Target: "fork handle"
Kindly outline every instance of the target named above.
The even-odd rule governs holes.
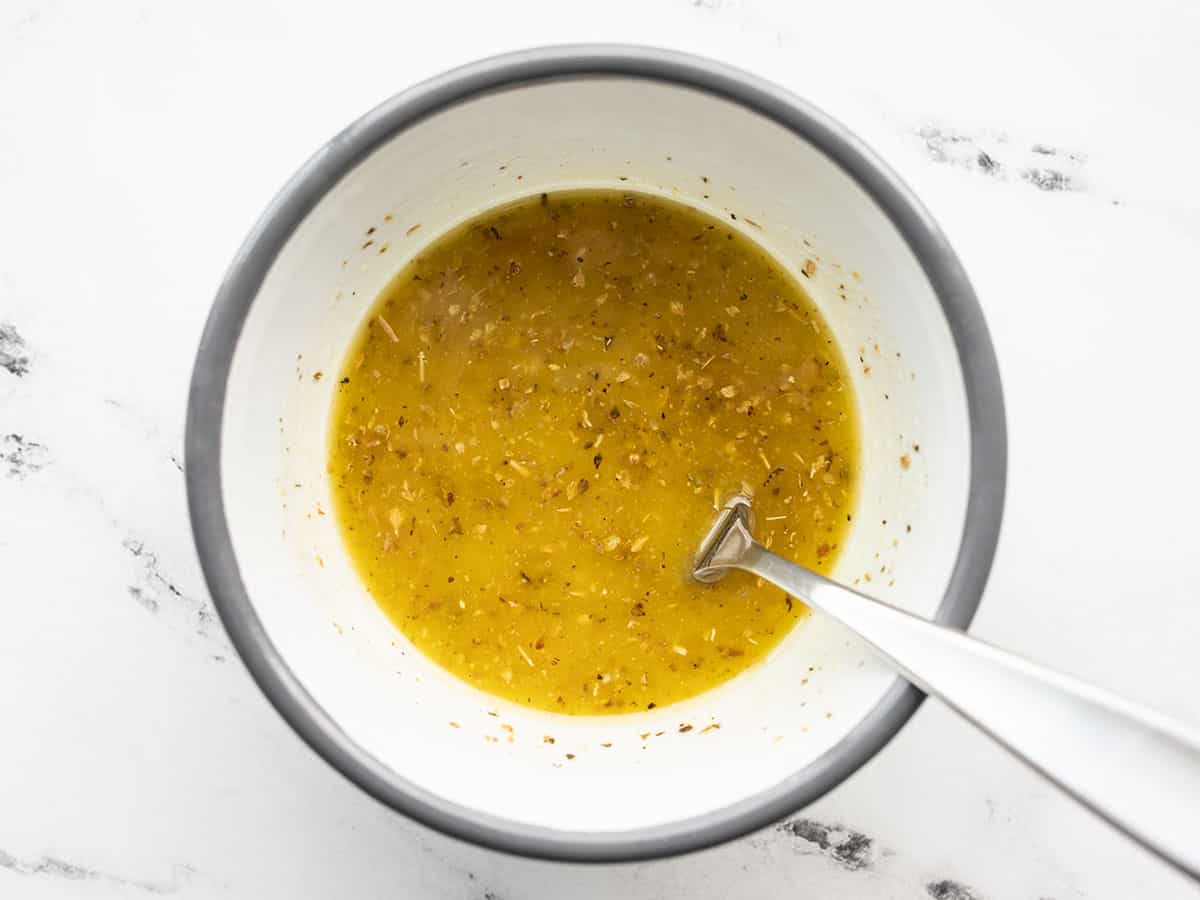
[[[736,564],[837,619],[856,632],[918,688],[937,697],[1071,795],[1137,841],[1194,878],[1200,880],[1200,732],[1085,683],[968,636],[965,632],[943,627],[873,599],[782,558],[754,543]]]

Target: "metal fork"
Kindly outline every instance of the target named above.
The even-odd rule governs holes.
[[[915,686],[941,700],[1061,788],[1141,844],[1200,881],[1200,732],[1090,685],[968,636],[965,632],[943,627],[855,591],[772,553],[753,539],[753,517],[749,500],[739,494],[725,504],[695,557],[692,577],[704,583],[716,582],[736,567],[759,576],[850,627]]]

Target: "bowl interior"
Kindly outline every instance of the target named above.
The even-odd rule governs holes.
[[[224,506],[240,573],[258,618],[285,665],[348,737],[390,771],[431,794],[479,813],[561,831],[616,832],[662,825],[731,806],[808,777],[813,764],[854,730],[895,684],[895,676],[841,627],[817,614],[798,626],[762,665],[694,700],[637,715],[577,719],[513,706],[478,692],[432,665],[381,613],[353,572],[334,523],[326,467],[328,420],[336,375],[350,339],[380,290],[404,263],[451,226],[491,206],[541,191],[591,186],[633,189],[675,198],[727,219],[798,274],[810,259],[818,268],[804,283],[835,333],[852,372],[862,428],[864,468],[856,523],[833,576],[919,614],[933,615],[947,589],[963,530],[970,474],[970,433],[963,377],[952,337],[937,296],[902,235],[859,186],[814,146],[762,115],[698,90],[642,78],[598,75],[536,81],[478,95],[410,125],[359,164],[319,201],[287,241],[252,304],[236,347],[226,390],[221,447]],[[710,523],[696,522],[698,539]]]

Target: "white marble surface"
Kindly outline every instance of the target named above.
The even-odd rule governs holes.
[[[525,45],[568,40],[625,40],[679,47],[750,68],[803,94],[854,128],[908,180],[945,227],[980,291],[1005,377],[1011,436],[1010,496],[1001,548],[975,633],[1198,721],[1200,575],[1194,566],[1199,487],[1195,341],[1200,322],[1193,267],[1200,251],[1200,8],[1188,0],[1144,0],[1138,4],[1034,2],[807,3],[730,0],[377,4],[226,0],[201,4],[0,0],[0,646],[0,898],[203,897],[665,897],[1031,898],[1195,897],[1191,884],[1082,811],[931,702],[881,755],[803,816],[841,829],[828,842],[773,830],[699,855],[642,865],[582,867],[522,861],[459,844],[408,822],[361,794],[303,746],[256,691],[213,618],[188,531],[180,463],[185,391],[198,334],[224,267],[258,211],[303,159],[350,118],[412,81],[476,57]],[[863,867],[848,866],[847,831],[871,840]]]

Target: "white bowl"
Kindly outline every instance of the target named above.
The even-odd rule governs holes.
[[[329,410],[343,353],[375,297],[403,263],[452,226],[498,203],[544,191],[587,186],[633,189],[676,198],[731,221],[797,272],[812,258],[818,273],[805,282],[850,360],[862,428],[862,482],[856,522],[833,576],[899,606],[959,627],[967,625],[979,601],[997,540],[1005,479],[1005,425],[997,366],[977,301],[959,262],[928,214],[889,170],[847,131],[802,101],[744,73],[678,53],[623,47],[559,47],[488,59],[419,85],[370,112],[320,150],[281,191],[234,259],[205,329],[193,378],[187,425],[187,482],[195,541],[216,606],[242,658],[271,702],[317,753],[378,799],[433,827],[481,844],[525,854],[579,860],[633,859],[686,851],[739,835],[790,814],[831,788],[877,751],[913,712],[921,698],[840,626],[817,614],[794,629],[763,664],[693,700],[644,713],[611,717],[566,717],[507,704],[468,686],[429,662],[385,617],[359,582],[338,535],[325,471]]]

